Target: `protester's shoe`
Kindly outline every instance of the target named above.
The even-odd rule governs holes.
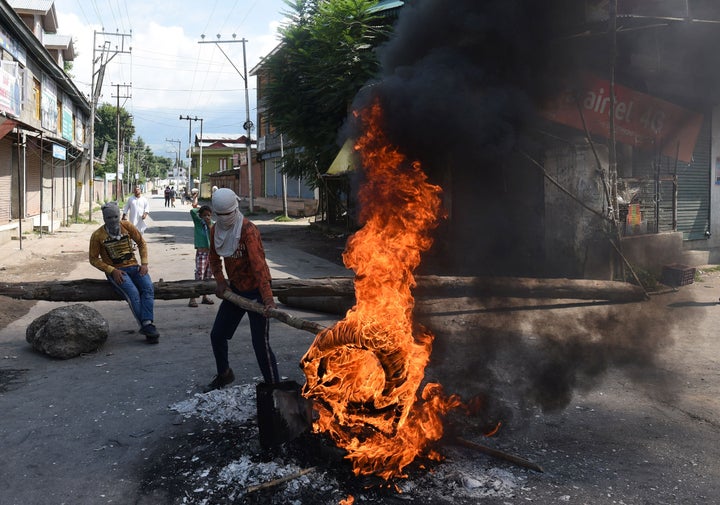
[[[211,383],[207,385],[204,391],[207,392],[214,390],[221,389],[235,381],[235,377],[231,368],[228,368],[224,373],[216,376]]]
[[[206,297],[203,297],[201,301],[202,304],[214,305],[214,301]]]
[[[188,307],[198,307],[198,304],[196,300],[194,299],[190,299],[189,304],[188,302]],[[204,304],[204,301],[203,302]]]
[[[146,325],[145,325],[140,329],[140,333],[146,336],[147,343],[152,344],[157,344],[159,340],[159,334],[155,326],[151,323]]]

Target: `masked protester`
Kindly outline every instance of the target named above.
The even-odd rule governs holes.
[[[135,318],[140,326],[140,333],[146,336],[146,341],[152,345],[159,342],[159,334],[153,323],[154,319],[154,287],[148,272],[148,249],[142,235],[134,225],[126,220],[122,222],[120,210],[116,202],[110,202],[102,206],[104,224],[91,235],[89,247],[89,260],[92,265],[105,273],[108,280],[113,286],[127,301]],[[140,256],[140,264],[138,264],[133,246],[136,246]]]
[[[239,199],[233,191],[227,188],[219,188],[212,195],[212,207],[215,214],[215,224],[211,227],[209,263],[216,282],[216,295],[221,298],[226,289],[232,290],[235,294],[263,304],[267,308],[275,308],[271,285],[271,277],[259,231],[256,226],[243,216],[239,208]],[[210,336],[218,374],[206,389],[219,389],[233,382],[235,377],[229,365],[228,342],[233,336],[241,320],[247,311],[227,300],[223,300],[218,309]],[[276,359],[269,343],[269,320],[261,314],[248,312],[252,343],[259,366],[266,383],[275,383],[279,381]]]

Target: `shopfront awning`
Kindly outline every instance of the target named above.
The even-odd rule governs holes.
[[[0,117],[0,139],[4,138],[4,136],[10,132],[18,123],[11,119],[1,116]]]
[[[356,155],[354,151],[354,141],[351,139],[347,139],[329,168],[326,173],[329,175],[341,175],[355,170]]]

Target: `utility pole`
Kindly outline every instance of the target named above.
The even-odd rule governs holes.
[[[203,119],[196,116],[192,118],[188,115],[184,116],[180,115],[179,120],[188,120],[189,127],[188,144],[189,156],[190,160],[189,167],[189,181],[190,179],[189,189],[193,188],[192,179],[192,148],[191,129],[192,121],[200,121],[200,145],[199,158],[198,181],[199,191],[201,191],[202,175],[202,160],[203,162],[202,153],[202,133]],[[199,192],[199,197],[202,196]]]
[[[95,120],[96,110],[102,88],[106,66],[117,54],[130,53],[132,48],[126,45],[126,39],[130,40],[131,34],[110,33],[94,31],[93,44],[93,54],[91,88],[91,109],[90,122],[89,157],[89,209],[88,218],[92,222],[94,169],[95,157],[94,149],[95,135]],[[76,203],[74,210],[77,218],[79,211],[80,192],[76,192]],[[97,40],[98,35],[104,36],[104,41],[102,46],[98,47]],[[115,39],[116,43],[113,49],[111,39]],[[100,55],[96,56],[98,50],[100,51]],[[98,64],[98,68],[96,72],[96,64]]]
[[[176,170],[179,174],[179,169],[180,169],[179,165],[181,142],[180,140],[169,139],[165,139],[166,142],[170,142],[177,143],[178,145],[177,153],[176,158]]]
[[[245,86],[245,95],[246,119],[243,126],[246,131],[247,162],[248,166],[249,207],[250,214],[254,211],[253,181],[252,172],[252,147],[251,132],[254,125],[250,119],[249,98],[247,69],[246,56],[246,45],[247,39],[243,38],[239,40],[236,39],[236,34],[232,34],[233,40],[220,40],[220,34],[217,34],[217,41],[204,41],[205,35],[203,34],[199,43],[211,43],[215,44],[237,72],[243,78]],[[242,43],[243,51],[243,71],[242,74],[219,44],[222,43]]]
[[[281,167],[282,175],[282,191],[283,211],[284,217],[288,219],[288,212],[287,189],[287,176],[284,171],[284,167]],[[284,148],[283,135],[281,132],[280,137],[280,150],[282,163],[284,164]]]
[[[128,88],[132,85],[124,84],[113,84],[116,88],[116,94],[115,96],[117,100],[116,111],[116,157],[116,197],[117,201],[124,200],[124,196],[120,182],[121,165],[123,169],[122,171],[124,175],[124,149],[121,148],[120,119],[120,98],[126,99],[131,98],[130,94],[121,96],[120,91],[120,87]]]

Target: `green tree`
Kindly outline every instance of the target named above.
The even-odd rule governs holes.
[[[155,178],[163,178],[174,163],[173,159],[165,157],[157,156],[153,153],[151,148],[147,146],[141,137],[137,137],[137,139],[130,142],[130,155],[127,161],[130,167],[131,174],[139,173],[141,182]]]
[[[96,157],[100,157],[106,142],[108,145],[108,152],[106,162],[96,166],[95,171],[96,175],[102,175],[108,172],[115,172],[117,165],[118,153],[117,142],[118,120],[118,108],[106,103],[99,106],[96,111],[95,134],[94,140]],[[122,106],[119,110],[120,139],[121,147],[124,139],[126,144],[135,135],[135,128],[132,121],[132,117]]]
[[[284,170],[287,174],[317,183],[319,175],[327,170],[338,151],[337,136],[347,116],[349,106],[357,92],[378,73],[379,63],[373,49],[387,39],[390,27],[387,18],[368,11],[378,0],[284,0],[290,11],[285,13],[289,20],[280,30],[282,37],[280,49],[268,59],[269,84],[266,91],[269,119],[272,125],[290,138],[297,149],[286,156]]]

